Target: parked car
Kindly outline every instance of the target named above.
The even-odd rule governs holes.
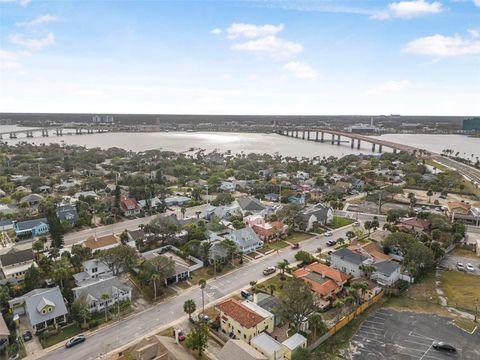
[[[22,336],[23,340],[26,342],[32,339],[32,337],[33,337],[31,332],[29,331],[25,331]]]
[[[464,263],[458,262],[457,261],[456,266],[457,270],[461,271],[465,271],[465,268],[463,264]]]
[[[353,227],[359,227],[360,226],[360,222],[357,221],[353,223]]]
[[[291,247],[291,249],[295,249],[293,250],[298,249],[299,249],[300,246],[297,242],[295,245],[294,243]]]
[[[175,332],[177,332],[178,336],[178,340],[181,342],[185,340],[186,337],[182,330],[174,330],[173,336],[175,337]]]
[[[272,274],[276,272],[276,267],[272,266],[271,267],[267,267],[267,268],[263,270],[263,275],[267,276],[268,275]]]
[[[456,352],[456,348],[453,346],[449,344],[445,343],[441,341],[435,341],[432,346],[435,350],[445,351],[452,352]]]
[[[467,263],[466,266],[467,271],[471,272],[475,272],[475,268],[474,267],[471,263]]]
[[[71,339],[67,341],[65,345],[67,347],[65,348],[70,348],[81,343],[83,343],[86,339],[85,335],[78,335],[71,338]]]
[[[330,231],[328,231],[323,234],[328,237],[330,236],[333,236],[333,233]]]
[[[336,245],[337,241],[333,239],[328,241],[327,240],[327,244],[328,246],[332,246]]]
[[[240,292],[242,297],[245,299],[249,299],[251,295],[248,291],[244,290],[240,290],[242,291]]]

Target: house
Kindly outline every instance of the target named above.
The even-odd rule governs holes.
[[[263,243],[253,229],[249,227],[244,228],[236,230],[230,233],[225,235],[226,238],[231,240],[235,242],[239,250],[244,253],[248,253],[254,251],[259,248],[263,247]]]
[[[249,342],[254,337],[265,331],[272,332],[274,326],[273,319],[273,315],[270,317],[263,316],[252,310],[241,302],[233,298],[230,298],[217,305],[216,308],[220,313],[220,330],[232,338],[239,339]]]
[[[245,342],[241,340],[229,339],[223,347],[216,355],[218,360],[266,360],[268,358],[261,353]]]
[[[3,314],[0,313],[0,352],[2,352],[4,348],[8,346],[9,342],[10,332],[7,326],[3,317]]]
[[[138,201],[139,206],[143,209],[146,208],[155,209],[161,206],[162,206],[162,201],[157,197],[153,197],[153,198],[141,200]]]
[[[75,193],[73,197],[78,200],[79,199],[82,197],[84,198],[91,197],[96,200],[100,197],[93,191],[81,191],[76,193]]]
[[[109,307],[121,302],[128,300],[131,300],[132,288],[120,282],[116,276],[112,276],[108,277],[104,276],[102,277],[94,278],[82,281],[79,286],[72,289],[75,299],[83,299],[85,300],[88,311],[92,313],[102,311],[105,307]]]
[[[278,221],[274,221],[270,223],[264,223],[263,225],[259,225],[253,224],[252,228],[262,241],[267,242],[278,237],[287,236],[289,229],[288,225],[287,225],[282,222]]]
[[[36,219],[23,221],[15,223],[15,231],[17,236],[40,236],[49,233],[49,227],[48,222],[46,218],[39,218],[41,219]]]
[[[265,200],[273,202],[279,202],[280,197],[279,194],[271,193],[264,195]]]
[[[392,260],[392,257],[384,253],[383,254],[383,250],[379,244],[374,242],[369,242],[362,244],[355,241],[354,239],[349,247],[348,245],[348,249],[371,258],[376,262],[379,261]]]
[[[453,220],[459,220],[474,223],[476,219],[475,218],[471,211],[472,207],[471,204],[460,201],[456,201],[454,202],[448,202],[446,210],[446,215]]]
[[[29,206],[36,206],[38,205],[42,202],[43,198],[44,197],[38,194],[29,194],[20,199],[19,203],[22,204],[26,204]]]
[[[282,344],[276,340],[266,333],[263,332],[251,339],[250,343],[252,347],[267,357],[268,360],[284,360],[284,348]]]
[[[62,294],[58,286],[51,288],[45,288],[35,289],[20,297],[15,298],[8,301],[10,309],[11,309],[14,315],[26,315],[32,329],[36,332],[40,331],[50,325],[58,325],[66,322],[66,316],[68,313]]]
[[[288,202],[293,204],[304,205],[305,203],[305,195],[303,194],[295,194],[297,195],[292,195],[288,197]]]
[[[165,198],[164,203],[165,201],[166,206],[182,206],[190,202],[191,200],[192,199],[186,196],[172,196],[174,197],[169,197]]]
[[[136,200],[132,198],[122,197],[120,200],[120,208],[124,216],[135,216],[139,214],[141,210],[141,208],[139,204]]]
[[[0,220],[0,232],[2,232],[12,230],[14,229],[14,222],[10,220]]]
[[[120,245],[120,243],[115,235],[111,234],[112,235],[108,235],[97,237],[99,236],[93,235],[95,236],[90,236],[88,239],[83,242],[83,246],[86,247],[90,248],[93,252],[100,250],[104,250],[112,248]]]
[[[127,236],[129,240],[129,241],[138,242],[143,241],[146,239],[146,235],[144,231],[145,230],[138,228],[140,229],[132,230],[128,230],[127,232]]]
[[[234,192],[236,189],[236,183],[227,181],[221,181],[221,184],[219,188],[220,190],[228,192]]]
[[[282,344],[284,348],[284,358],[287,360],[291,360],[292,358],[292,354],[296,349],[301,348],[307,348],[307,338],[298,333],[296,333],[290,337],[284,341],[283,340]]]
[[[57,216],[62,223],[66,223],[72,226],[75,226],[79,219],[77,210],[75,206],[68,204],[63,204],[58,206],[56,212]]]
[[[98,259],[92,259],[86,261],[82,263],[83,271],[79,273],[73,275],[76,285],[78,286],[85,281],[107,276],[107,277],[112,276],[112,272],[109,266],[102,261]]]
[[[242,198],[238,198],[234,201],[234,205],[236,205],[240,208],[242,215],[246,215],[247,213],[258,214],[264,215],[267,211],[267,207],[257,199],[256,198],[248,197],[240,197]]]
[[[165,280],[167,284],[177,283],[181,281],[187,280],[190,276],[190,272],[197,268],[202,267],[204,262],[191,256],[187,258],[196,264],[191,266],[186,260],[185,260],[177,255],[172,251],[165,251],[165,249],[170,248],[174,250],[179,250],[170,246],[161,248],[155,249],[141,254],[142,257],[147,260],[155,258],[161,256],[169,258],[174,264],[174,268],[175,274],[170,278]]]
[[[307,225],[306,227],[306,231],[310,231],[313,227],[315,223],[317,223],[325,225],[333,220],[333,212],[332,208],[328,208],[320,203],[315,205],[308,208],[301,213],[294,221],[298,224],[303,221],[305,221]]]
[[[23,280],[26,272],[31,266],[35,266],[34,259],[34,255],[32,249],[30,248],[23,250],[13,248],[0,256],[0,263],[3,274],[6,279],[14,279],[18,281]]]
[[[151,337],[144,338],[132,348],[127,359],[125,352],[120,353],[114,360],[144,360],[148,359],[157,360],[195,360],[195,357],[190,354],[183,346],[179,346],[173,337],[155,335]]]
[[[297,171],[295,176],[297,179],[306,180],[309,178],[309,174],[307,172],[301,171]]]
[[[236,204],[231,204],[233,205],[218,206],[216,207],[211,205],[207,205],[207,207],[205,217],[207,220],[211,220],[215,218],[222,220],[223,219],[229,219],[232,215],[242,214],[241,208]]]
[[[429,232],[429,223],[427,220],[420,218],[409,218],[407,219],[401,220],[397,226],[398,229],[416,234],[426,233]]]
[[[388,260],[380,261],[373,264],[376,270],[372,273],[370,278],[375,281],[381,285],[386,286],[393,286],[400,278],[401,274],[400,269],[401,269],[400,264],[394,261]]]
[[[294,277],[302,280],[311,286],[312,291],[316,293],[319,297],[318,301],[320,308],[325,308],[330,304],[330,300],[334,299],[338,293],[342,291],[349,278],[347,274],[323,264],[317,262],[308,265],[303,268],[300,268],[293,272]]]

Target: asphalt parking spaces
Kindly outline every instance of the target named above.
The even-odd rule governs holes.
[[[469,334],[458,328],[451,323],[451,319],[435,315],[400,312],[388,309],[379,309],[362,323],[356,334],[352,337],[349,348],[349,358],[356,360],[378,360],[382,359],[409,360],[423,360],[480,359],[480,331],[477,330],[474,334]],[[434,341],[443,341],[456,347],[457,353],[448,353],[436,350],[432,348]]]
[[[441,261],[440,265],[446,268],[453,270],[458,271],[456,264],[458,262],[462,263],[465,268],[468,262],[469,263],[474,267],[474,271],[472,272],[467,272],[470,274],[480,275],[480,258],[477,259],[450,255],[448,255]]]

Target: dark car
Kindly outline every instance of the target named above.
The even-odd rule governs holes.
[[[432,346],[435,350],[451,352],[456,352],[456,348],[455,347],[451,345],[440,341],[440,342],[435,341]]]
[[[31,340],[32,338],[32,333],[29,331],[27,331],[23,333],[22,337],[25,342]]]
[[[329,246],[333,246],[336,245],[337,241],[332,239],[332,240],[327,241],[327,245]]]
[[[74,346],[84,342],[86,339],[85,335],[77,335],[66,342],[65,346],[67,347],[65,348],[70,348]]]
[[[291,249],[299,249],[300,246],[297,242],[295,245],[294,243],[291,247]]]
[[[245,299],[249,299],[251,295],[248,291],[244,290],[241,291],[241,296]]]

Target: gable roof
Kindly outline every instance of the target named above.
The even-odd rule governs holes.
[[[59,205],[56,212],[58,217],[61,221],[75,221],[75,223],[78,219],[78,215],[76,207],[72,205],[69,204]]]
[[[316,217],[318,221],[323,221],[327,220],[328,214],[330,208],[326,207],[321,204],[316,204],[315,206],[311,207],[310,207],[301,213],[299,214],[298,218],[302,218],[306,220],[310,219],[311,215],[312,216]]]
[[[317,273],[323,276],[331,279],[337,283],[339,284],[343,283],[348,280],[349,276],[346,274],[336,269],[334,269],[326,265],[316,262],[305,266],[305,270]]]
[[[449,209],[452,209],[460,207],[466,210],[470,210],[471,206],[470,204],[464,202],[458,201],[453,201],[455,202],[450,202],[447,204]]]
[[[246,228],[239,229],[232,232],[226,235],[225,237],[234,241],[239,245],[245,247],[247,247],[256,244],[261,241],[258,236],[253,229],[249,227],[244,227]]]
[[[30,230],[42,224],[44,224],[48,225],[48,220],[45,218],[39,218],[41,219],[36,219],[28,220],[16,223],[16,227],[19,231],[23,231]]]
[[[267,360],[267,358],[262,354],[242,340],[238,340],[230,339],[224,346],[216,355],[219,360]]]
[[[410,219],[406,219],[400,222],[400,225],[403,225],[409,227],[409,226],[421,228],[423,230],[425,230],[429,228],[429,223],[427,220],[419,218],[408,218]]]
[[[58,286],[53,288],[40,289],[36,289],[24,295],[26,311],[31,324],[35,325],[63,315],[66,315],[68,312],[64,302],[63,297]],[[53,310],[44,314],[40,311],[47,305],[53,306]]]
[[[373,264],[376,269],[376,271],[384,275],[389,276],[400,268],[400,265],[396,262],[389,260],[390,261],[385,261],[377,262]]]
[[[114,245],[119,243],[115,235],[111,234],[113,235],[108,235],[100,237],[94,236],[90,236],[83,244],[84,246],[94,250],[109,246]]]
[[[251,328],[263,321],[264,317],[261,316],[241,303],[235,299],[231,298],[217,305],[217,307],[219,310],[232,318],[245,328]]]
[[[342,248],[332,253],[331,256],[339,257],[345,261],[358,265],[362,264],[364,261],[368,259],[368,257],[360,254],[349,249],[345,248]]]
[[[298,333],[296,333],[281,343],[290,350],[293,350],[300,346],[304,344],[306,344],[307,340],[305,337]]]
[[[266,333],[264,332],[263,332],[251,339],[250,343],[260,349],[267,353],[272,354],[276,353],[282,350],[282,344],[276,340]]]
[[[15,248],[10,249],[7,253],[0,255],[0,262],[2,266],[9,266],[20,263],[26,262],[32,260],[33,262],[34,256],[33,251],[31,248],[23,250],[19,250]]]
[[[103,294],[107,294],[110,298],[114,298],[118,291],[130,291],[132,288],[120,282],[116,276],[111,276],[109,277],[100,277],[95,279],[89,280],[84,281],[81,285],[72,289],[74,293],[76,298],[84,296],[89,299],[94,300],[100,301]]]
[[[249,197],[242,197],[235,200],[237,201],[237,202],[243,211],[259,212],[267,208],[266,207],[266,206],[261,203],[258,199]]]

